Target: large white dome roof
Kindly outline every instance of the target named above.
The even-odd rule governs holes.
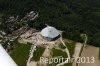
[[[54,38],[60,35],[59,30],[56,29],[56,28],[49,26],[45,27],[47,28],[42,29],[41,34],[42,36],[50,38]]]

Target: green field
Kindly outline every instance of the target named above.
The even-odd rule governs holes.
[[[33,58],[34,61],[39,61],[39,60],[43,53],[45,49],[46,48],[40,47],[39,46],[35,52],[34,51]]]
[[[67,47],[68,47],[70,53],[71,59],[73,55],[74,54],[75,46],[76,42],[72,41],[73,42],[69,43],[65,41]],[[69,64],[65,64],[64,66],[72,66],[72,63],[67,63]]]
[[[66,42],[69,40],[65,40],[66,45],[68,48],[70,53],[71,59],[74,53],[75,47],[76,42],[72,41],[70,43]],[[65,64],[64,66],[72,66],[72,63],[67,63],[69,64]]]
[[[65,58],[67,58],[67,54],[66,53],[62,51],[57,49],[53,49],[53,57],[60,56],[61,56]]]
[[[70,54],[71,58],[74,53],[75,46],[76,42],[72,41],[73,42],[69,43],[65,41],[67,47],[68,47]]]
[[[66,42],[69,40],[65,40],[65,43],[69,50],[71,58],[74,53],[75,46],[76,42],[72,41],[70,43]],[[66,53],[62,51],[57,49],[53,49],[53,57],[60,56],[64,57],[62,58],[67,58],[67,54]],[[61,49],[65,49],[67,47],[63,46],[63,44],[60,44],[59,46]],[[65,64],[64,66],[72,66],[72,63],[67,63],[69,64]]]
[[[74,53],[75,46],[76,42],[72,41],[70,43],[66,42],[70,40],[66,40],[64,41],[69,50],[71,56],[71,58]],[[61,49],[65,49],[67,47],[63,46],[63,44],[60,44],[59,46]]]
[[[21,44],[17,42],[12,42],[14,43],[12,53],[11,51],[11,56],[14,60],[18,66],[26,66],[26,63],[28,58],[29,52],[29,48],[30,50],[31,45],[27,44],[28,45],[24,44]]]
[[[30,51],[31,44],[21,44],[16,41],[14,41],[13,44],[13,50],[11,52],[11,56],[17,64],[19,66],[25,66],[27,62],[29,54],[29,49]],[[35,51],[33,55],[33,59],[34,61],[38,61],[43,53],[45,49],[46,48],[40,47],[38,47],[36,51]],[[56,49],[52,49],[53,55],[52,54],[53,57],[62,56],[63,58],[67,58],[67,54],[64,52],[60,50]],[[71,43],[68,43],[66,39],[65,41],[66,45],[68,48],[71,56],[71,58],[74,52],[75,44],[76,43],[72,41]],[[61,44],[59,47],[62,49],[66,48]],[[63,65],[65,66],[70,66],[73,64],[69,63],[67,64]],[[49,65],[52,66],[52,65],[53,64]],[[55,65],[55,64],[54,63],[54,65]]]

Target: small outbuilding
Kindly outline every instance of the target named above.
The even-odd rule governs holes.
[[[51,26],[49,26],[45,27],[43,30],[42,28],[41,34],[44,39],[51,41],[57,40],[60,36],[60,31],[55,28]]]

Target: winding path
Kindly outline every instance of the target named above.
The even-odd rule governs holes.
[[[62,34],[60,39],[62,43],[66,48],[65,49],[68,56],[68,57],[67,61],[66,59],[65,62],[58,64],[55,66],[60,66],[66,64],[64,63],[68,63],[69,60],[68,59],[70,59],[70,54],[68,49],[62,38]]]
[[[32,45],[32,48],[31,46],[29,57],[27,62],[27,66],[30,66],[31,59],[33,56],[33,54],[36,48],[36,45]]]

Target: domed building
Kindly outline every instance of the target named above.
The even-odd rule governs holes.
[[[51,26],[47,26],[46,28],[42,29],[41,34],[43,38],[49,41],[53,41],[58,39],[60,36],[60,31],[55,28]]]

